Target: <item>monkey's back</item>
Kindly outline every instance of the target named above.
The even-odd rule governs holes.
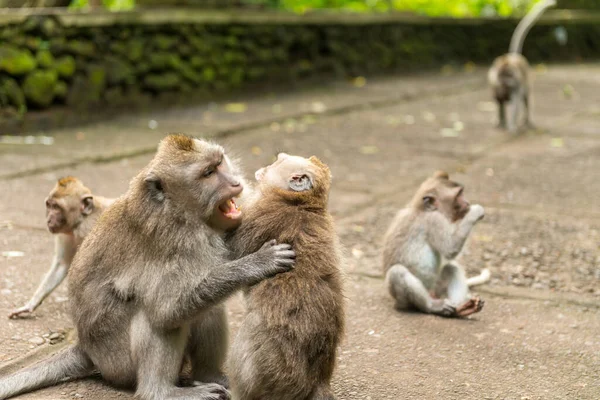
[[[332,219],[326,211],[315,212],[292,206],[279,205],[275,208],[271,205],[249,215],[236,234],[234,241],[242,245],[244,254],[248,254],[262,245],[266,240],[275,239],[279,242],[291,244],[296,253],[295,268],[291,271],[277,275],[250,288],[246,294],[248,312],[233,346],[230,369],[234,391],[241,399],[284,400],[306,399],[318,386],[324,383],[329,384],[335,366],[336,350],[344,328],[344,304],[338,240],[334,230]]]

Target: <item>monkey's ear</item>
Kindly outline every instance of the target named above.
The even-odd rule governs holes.
[[[448,180],[449,179],[449,175],[447,172],[439,170],[434,173],[433,177],[437,179],[444,179]]]
[[[432,195],[425,195],[422,199],[423,201],[424,209],[428,211],[433,211],[437,209],[436,205],[435,204],[435,197]]]
[[[165,197],[164,190],[161,179],[157,176],[152,173],[149,173],[144,180],[147,188],[152,198],[157,201],[160,202],[164,201]]]
[[[89,194],[88,195],[84,195],[81,200],[81,211],[83,215],[89,215],[93,212],[94,208],[93,196]]]
[[[313,188],[313,183],[311,178],[306,174],[295,174],[290,177],[288,184],[291,190],[298,192],[305,191],[309,190]]]

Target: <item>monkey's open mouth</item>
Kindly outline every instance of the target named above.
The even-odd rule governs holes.
[[[238,207],[233,198],[227,200],[218,207],[225,217],[232,219],[236,219],[240,217],[242,213],[240,209]]]

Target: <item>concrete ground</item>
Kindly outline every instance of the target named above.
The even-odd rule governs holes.
[[[58,177],[74,173],[96,192],[109,197],[124,193],[131,177],[148,162],[160,137],[174,131],[215,138],[240,157],[248,174],[271,161],[276,151],[318,156],[330,165],[335,179],[330,204],[346,254],[347,334],[340,351],[334,387],[339,399],[599,399],[600,395],[600,94],[600,65],[536,66],[533,117],[540,129],[515,136],[494,128],[495,110],[485,83],[485,70],[404,77],[393,77],[339,82],[300,91],[230,99],[230,103],[209,104],[124,117],[97,124],[52,132],[53,145],[0,145],[0,252],[0,317],[26,302],[50,263],[54,243],[44,227],[44,198]],[[411,197],[420,181],[437,169],[445,169],[466,186],[467,198],[486,207],[486,217],[475,229],[461,260],[471,275],[486,267],[492,271],[492,281],[476,290],[487,302],[482,312],[467,320],[450,320],[421,314],[396,312],[383,286],[379,257],[381,237],[395,211]],[[67,313],[67,285],[60,286],[30,318],[0,322],[0,374],[48,355],[71,341],[72,325]],[[113,390],[96,379],[68,383],[20,397],[24,399],[132,398],[131,392]],[[239,296],[228,301],[233,332],[244,314]],[[8,251],[24,252],[21,257],[7,257]]]

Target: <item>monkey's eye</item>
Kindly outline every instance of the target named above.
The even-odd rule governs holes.
[[[45,202],[45,206],[48,208],[50,208],[50,206],[51,206],[49,201],[47,199]]]
[[[215,172],[215,168],[213,167],[212,167],[208,169],[203,173],[203,177],[209,177]]]

